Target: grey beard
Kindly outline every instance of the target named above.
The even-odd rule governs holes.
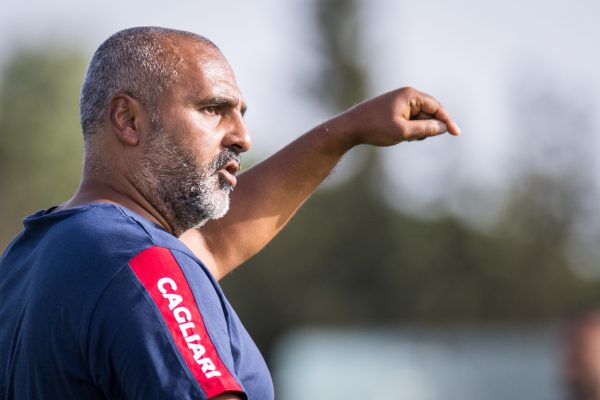
[[[221,179],[217,171],[232,159],[239,161],[239,155],[231,150],[227,149],[222,152],[205,167],[198,165],[190,151],[178,143],[161,129],[153,134],[138,171],[134,176],[134,183],[143,196],[149,201],[168,222],[175,236],[179,236],[186,230],[200,227],[211,219],[218,219],[225,215],[229,208],[229,197],[233,187],[226,181]]]

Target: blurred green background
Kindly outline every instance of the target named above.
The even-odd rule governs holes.
[[[507,106],[497,119],[513,131],[493,145],[507,150],[508,162],[496,173],[503,186],[466,184],[467,175],[453,171],[458,159],[478,152],[464,150],[464,141],[479,134],[476,123],[469,123],[469,110],[460,101],[461,86],[447,107],[458,114],[464,137],[439,139],[438,147],[427,147],[429,142],[400,145],[397,150],[360,148],[344,162],[339,171],[307,202],[287,228],[263,251],[222,282],[227,295],[267,358],[271,361],[279,338],[302,327],[384,327],[410,325],[442,327],[463,324],[511,323],[521,325],[542,324],[560,320],[569,310],[600,301],[597,205],[597,173],[595,167],[597,140],[596,100],[598,83],[573,85],[542,70],[523,69],[514,73],[506,90],[511,96],[499,99]],[[15,45],[3,53],[0,86],[0,250],[21,230],[22,217],[66,200],[77,186],[81,167],[82,143],[78,119],[78,95],[83,73],[92,51],[60,39]],[[301,88],[296,95],[320,110],[315,115],[332,115],[373,94],[382,77],[375,78],[369,32],[375,28],[360,15],[367,3],[354,0],[324,0],[305,3],[299,24],[305,28],[314,62],[307,70],[292,69]],[[417,209],[397,205],[409,201],[390,180],[390,175],[411,176],[406,164],[389,162],[420,145],[427,162],[441,162],[437,180],[424,180],[415,184],[434,187],[443,194]],[[419,31],[401,31],[405,41],[419,41]],[[267,108],[276,115],[278,104],[255,104],[251,108]],[[260,160],[268,152],[260,148],[248,158]],[[319,120],[297,117],[301,128]],[[410,166],[420,171],[428,167],[418,163]],[[297,60],[290,64],[305,65],[307,60]],[[441,91],[453,86],[448,81]],[[294,58],[292,42],[289,57]]]

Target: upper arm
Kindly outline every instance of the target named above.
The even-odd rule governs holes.
[[[224,316],[218,300],[210,292],[208,287],[201,297],[202,303],[198,304],[191,288],[200,285],[188,283],[177,260],[168,249],[153,247],[138,254],[113,280],[98,304],[90,329],[91,340],[88,346],[90,355],[90,369],[94,375],[94,379],[109,398],[144,398],[181,399],[243,398],[243,388],[233,369],[233,359]]]
[[[242,398],[238,395],[234,393],[225,393],[210,399],[213,400],[241,400]]]

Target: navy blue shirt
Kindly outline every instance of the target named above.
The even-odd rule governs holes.
[[[24,230],[7,249],[0,260],[0,400],[23,399],[206,399],[224,392],[238,392],[242,398],[263,400],[274,398],[271,379],[263,358],[223,294],[221,288],[206,268],[183,243],[161,228],[127,209],[108,203],[95,203],[55,212],[41,211],[25,219]]]

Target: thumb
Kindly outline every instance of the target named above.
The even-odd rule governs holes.
[[[445,123],[436,119],[426,119],[422,120],[412,120],[408,121],[407,134],[407,140],[414,140],[423,139],[427,137],[436,136],[441,134],[447,131],[448,129]]]

